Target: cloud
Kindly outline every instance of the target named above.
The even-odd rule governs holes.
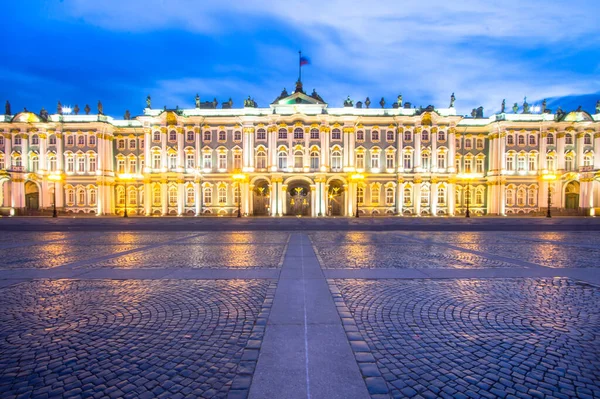
[[[371,93],[371,99],[382,95],[392,99],[401,91],[412,104],[445,106],[451,93],[456,92],[460,113],[469,113],[470,109],[482,105],[489,110],[497,110],[504,97],[508,102],[521,101],[524,95],[534,99],[600,91],[600,82],[593,75],[598,68],[597,61],[585,72],[574,72],[582,53],[599,55],[600,31],[594,19],[588,17],[599,11],[593,1],[581,0],[559,2],[510,0],[501,2],[431,0],[425,4],[416,2],[339,0],[327,1],[307,0],[300,2],[253,0],[238,2],[179,0],[99,1],[65,0],[55,10],[55,17],[80,19],[105,29],[143,33],[172,29],[178,29],[215,38],[234,35],[241,45],[251,46],[258,56],[253,66],[225,66],[215,59],[215,79],[202,79],[203,89],[209,94],[218,89],[240,92],[244,85],[244,79],[233,79],[236,75],[256,84],[246,83],[246,89],[255,93],[276,85],[271,82],[266,87],[264,74],[290,88],[290,68],[296,55],[290,44],[296,41],[314,61],[304,75],[324,96],[341,101],[348,94],[363,98]],[[276,25],[293,32],[284,43],[272,44],[267,32]],[[158,81],[157,87],[174,90]],[[189,77],[183,76],[176,80],[183,82]],[[270,98],[277,93],[267,93]]]

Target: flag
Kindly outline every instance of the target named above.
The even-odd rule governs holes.
[[[307,65],[311,64],[310,63],[310,59],[309,58],[305,56],[301,56],[300,59],[300,66]]]

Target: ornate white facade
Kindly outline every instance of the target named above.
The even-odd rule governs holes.
[[[102,115],[39,115],[29,112],[0,116],[0,203],[4,214],[34,213],[52,208],[56,186],[56,206],[61,212],[90,213],[101,215],[122,214],[126,205],[129,214],[152,215],[236,215],[239,203],[242,215],[303,216],[354,215],[357,203],[361,215],[463,215],[468,204],[474,214],[500,215],[544,212],[550,184],[553,210],[592,216],[600,206],[600,115],[578,111],[556,115],[551,113],[500,113],[487,118],[458,116],[454,107],[417,109],[395,104],[393,108],[354,107],[348,100],[342,108],[331,108],[315,92],[307,96],[299,83],[291,96],[284,92],[267,108],[259,108],[250,99],[243,108],[232,108],[230,102],[217,109],[215,103],[198,103],[194,109],[160,110],[146,108],[143,114],[130,120],[118,120]],[[558,179],[548,182],[543,176],[554,173]]]

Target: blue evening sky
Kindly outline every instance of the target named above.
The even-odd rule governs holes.
[[[498,110],[504,98],[509,109],[526,96],[531,105],[548,98],[548,108],[570,110],[580,106],[592,113],[600,96],[600,4],[594,0],[548,1],[505,0],[501,2],[476,0],[382,1],[265,0],[219,1],[180,0],[7,0],[3,2],[0,29],[4,40],[0,65],[0,101],[11,100],[13,114],[25,108],[38,113],[42,106],[54,114],[57,101],[82,108],[88,103],[95,111],[97,101],[102,99],[105,113],[120,118],[128,108],[133,115],[140,114],[150,93],[154,108],[193,107],[196,92],[203,101],[216,99],[223,103],[231,97],[236,108],[250,95],[263,107],[272,102],[285,86],[291,93],[298,75],[298,49],[311,59],[311,64],[302,68],[305,91],[314,89],[333,107],[340,107],[348,94],[356,102],[369,96],[375,107],[384,96],[389,107],[399,94],[413,105],[447,107],[451,93],[455,93],[458,114],[469,114],[472,108],[484,106],[486,116]]]

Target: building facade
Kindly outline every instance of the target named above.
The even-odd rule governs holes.
[[[301,215],[315,217],[356,215],[390,216],[395,215],[463,215],[468,207],[474,215],[530,214],[546,211],[549,195],[553,210],[571,214],[594,215],[600,208],[600,112],[592,115],[582,111],[529,113],[526,102],[522,113],[501,113],[485,118],[477,112],[471,117],[457,116],[452,99],[450,108],[414,109],[400,99],[390,107],[369,107],[370,101],[355,104],[348,98],[340,108],[331,107],[315,92],[307,96],[298,82],[293,93],[282,92],[268,108],[258,108],[253,100],[246,100],[243,108],[233,108],[230,100],[218,108],[216,101],[200,103],[198,97],[194,109],[157,110],[148,105],[141,116],[119,120],[98,113],[81,115],[60,113],[50,115],[27,112],[0,116],[0,202],[3,214],[30,214],[51,209],[55,205],[61,212],[106,215],[123,214],[125,207],[130,215],[172,215],[183,216],[222,215],[267,216]]]

